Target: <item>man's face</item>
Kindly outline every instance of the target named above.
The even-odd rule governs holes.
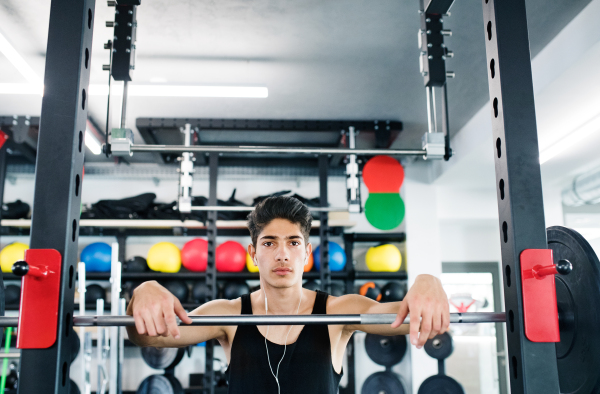
[[[312,251],[310,244],[306,244],[303,236],[298,225],[284,219],[274,219],[267,225],[259,235],[257,241],[255,255],[253,255],[253,247],[249,245],[248,250],[251,256],[257,260],[261,277],[274,287],[290,287],[302,279],[302,275],[305,263],[307,258]]]

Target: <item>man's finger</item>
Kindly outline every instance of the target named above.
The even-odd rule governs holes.
[[[415,309],[417,310],[411,310],[410,313],[410,338],[411,344],[416,345],[418,344],[418,341],[419,331],[421,323],[421,318],[420,320],[421,315],[420,310]]]
[[[442,313],[441,318],[441,329],[439,334],[442,334],[446,332],[448,328],[449,322],[449,316],[446,310],[445,309]]]
[[[432,328],[432,316],[431,312],[426,309],[422,310],[421,328],[419,338],[417,345],[419,349],[424,345],[428,338]]]
[[[143,335],[146,334],[146,329],[144,323],[144,321],[140,314],[134,313],[134,320],[136,328],[137,331],[139,335]]]
[[[442,327],[442,312],[440,309],[436,309],[433,314],[432,319],[432,329],[429,335],[429,339],[431,339],[441,333]]]
[[[154,320],[150,312],[151,311],[145,310],[147,311],[142,312],[142,315],[148,336],[157,336],[157,334],[156,329],[154,324]]]
[[[186,324],[192,324],[192,319],[188,316],[186,311],[182,306],[179,300],[175,300],[174,310],[176,315],[180,318],[181,321]]]
[[[397,315],[396,319],[391,325],[392,328],[397,328],[402,324],[408,313],[408,306],[406,302],[401,301],[399,311]]]
[[[164,315],[164,317],[167,327],[168,332],[169,332],[174,339],[179,339],[180,337],[180,332],[178,327],[175,313],[172,311],[167,310]]]
[[[167,328],[162,310],[163,309],[158,309],[152,313],[152,316],[154,320],[154,324],[156,331],[159,336],[165,336],[167,333]]]

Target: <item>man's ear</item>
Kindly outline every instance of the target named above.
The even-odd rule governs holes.
[[[254,260],[255,255],[256,251],[253,245],[251,244],[249,244],[247,248],[247,251],[251,258]]]
[[[312,245],[311,243],[307,243],[306,248],[307,254],[307,258],[305,260],[305,265],[309,264],[308,263],[308,259],[309,259],[312,252]]]

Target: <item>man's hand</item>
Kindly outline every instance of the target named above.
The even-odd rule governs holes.
[[[150,281],[142,284],[135,289],[127,311],[127,315],[133,315],[137,332],[141,335],[145,334],[152,337],[161,336],[166,337],[170,335],[176,339],[180,339],[180,331],[177,324],[176,315],[180,318],[183,323],[188,324],[193,323],[177,298],[165,288],[155,281]]]
[[[449,326],[449,305],[447,296],[443,289],[439,279],[430,275],[419,275],[401,303],[400,309],[394,322],[390,327],[395,328],[400,326],[408,314],[410,314],[410,342],[419,349],[424,345],[427,340],[432,338],[447,331]]]

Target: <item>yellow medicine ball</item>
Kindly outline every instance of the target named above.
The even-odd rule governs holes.
[[[152,246],[149,251],[147,257],[147,263],[150,269],[160,272],[169,273],[175,273],[179,271],[181,267],[181,254],[179,248],[171,242],[161,242]]]
[[[24,256],[25,250],[29,249],[29,246],[25,244],[19,242],[15,242],[4,247],[0,252],[0,267],[3,273],[11,273],[13,264],[17,261],[24,260]]]
[[[256,266],[255,267],[254,262],[249,254],[247,252],[246,257],[246,266],[249,272],[256,273],[254,272],[259,272],[259,270],[258,266]]]
[[[400,252],[397,247],[391,244],[386,244],[379,246],[369,248],[366,255],[366,264],[370,271],[377,272],[395,272],[400,269],[402,261],[402,257]]]

